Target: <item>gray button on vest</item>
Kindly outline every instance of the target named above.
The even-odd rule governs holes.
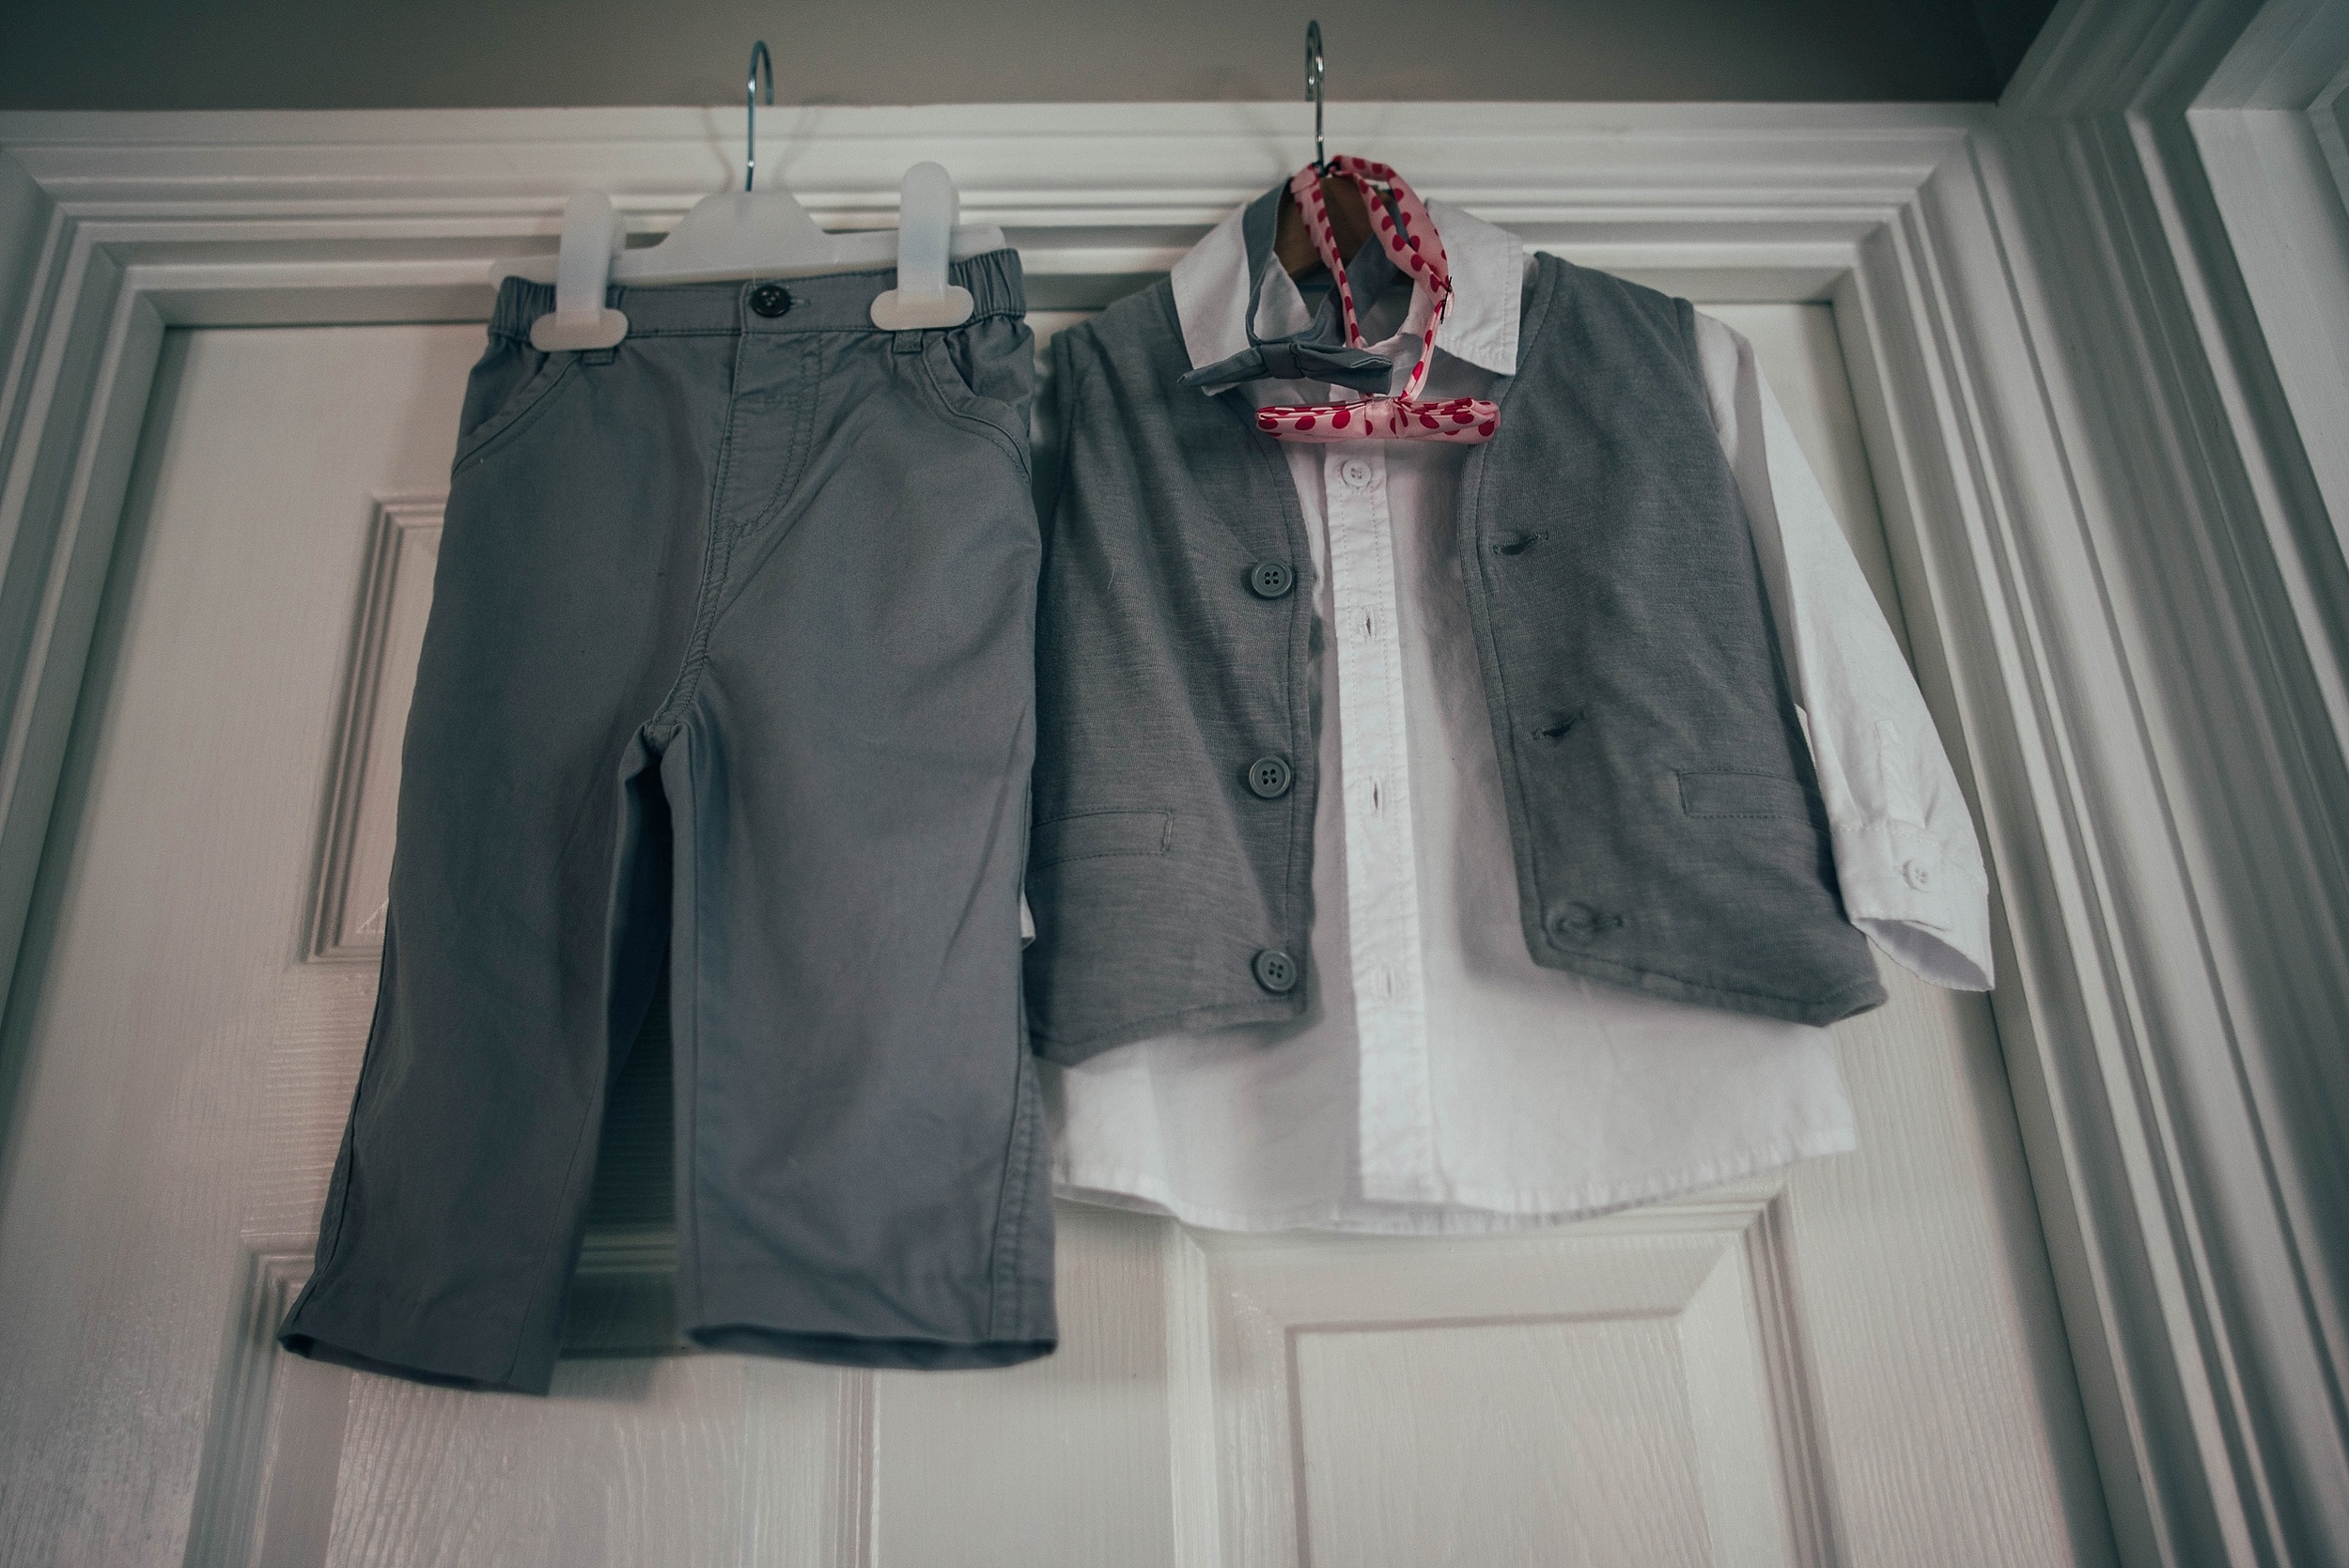
[[[1277,994],[1285,994],[1294,988],[1299,979],[1298,966],[1285,952],[1275,949],[1264,949],[1255,954],[1252,965],[1255,979],[1266,990]]]
[[[762,317],[772,318],[780,317],[792,309],[794,302],[789,292],[779,285],[770,283],[758,287],[752,291],[749,301],[752,310]]]
[[[1257,759],[1250,765],[1247,774],[1247,784],[1252,792],[1260,798],[1268,800],[1277,799],[1286,794],[1290,787],[1293,775],[1290,764],[1279,755],[1268,755]]]
[[[1276,599],[1285,596],[1293,585],[1294,576],[1287,565],[1268,561],[1257,564],[1250,573],[1249,587],[1257,597],[1268,599]]]

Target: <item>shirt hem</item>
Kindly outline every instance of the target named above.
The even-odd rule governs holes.
[[[1488,1189],[1455,1185],[1448,1199],[1421,1205],[1353,1198],[1259,1211],[1188,1202],[1177,1196],[1167,1182],[1139,1172],[1054,1162],[1055,1194],[1064,1200],[1170,1217],[1195,1228],[1238,1233],[1304,1230],[1348,1234],[1404,1234],[1532,1229],[1572,1222],[1744,1179],[1811,1157],[1850,1152],[1858,1148],[1856,1130],[1847,1125],[1796,1135],[1718,1158],[1630,1181],[1596,1184],[1564,1191],[1538,1188]]]

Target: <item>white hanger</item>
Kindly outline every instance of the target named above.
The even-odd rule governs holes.
[[[964,229],[957,225],[958,194],[946,170],[938,163],[926,162],[912,165],[903,175],[895,255],[897,287],[876,297],[869,311],[875,325],[893,331],[952,327],[968,319],[973,309],[973,298],[966,288],[947,282],[950,251]],[[990,231],[993,225],[971,225]]]
[[[568,204],[559,255],[501,260],[492,267],[493,279],[514,276],[557,285],[556,309],[533,324],[533,343],[543,350],[610,347],[626,335],[626,316],[602,304],[610,282],[654,284],[803,276],[899,264],[899,287],[882,294],[872,308],[876,323],[891,330],[956,325],[968,318],[972,304],[968,290],[945,283],[946,263],[1005,246],[998,225],[957,224],[958,196],[944,168],[933,163],[916,164],[904,176],[899,230],[825,232],[786,190],[777,186],[754,193],[754,116],[761,69],[765,70],[768,102],[772,103],[771,60],[763,40],[752,49],[745,130],[750,143],[743,191],[705,196],[657,245],[630,250],[603,194],[582,192]]]
[[[567,207],[555,272],[556,308],[532,323],[532,345],[544,352],[610,348],[625,338],[630,325],[624,313],[604,306],[614,253],[624,243],[625,228],[603,192],[586,191],[573,195]]]

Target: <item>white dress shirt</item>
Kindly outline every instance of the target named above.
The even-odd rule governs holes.
[[[1071,1068],[1042,1063],[1061,1194],[1237,1230],[1302,1227],[1386,1232],[1482,1230],[1556,1221],[1719,1183],[1855,1144],[1854,1122],[1827,1032],[1814,1027],[1657,999],[1535,965],[1525,947],[1500,772],[1455,549],[1455,500],[1468,447],[1430,442],[1366,441],[1284,448],[1311,541],[1310,590],[1321,627],[1319,764],[1307,1013],[1299,1019],[1135,1041]],[[1930,981],[1973,990],[1992,984],[1985,880],[1970,819],[1924,705],[1816,480],[1738,334],[1700,314],[1698,345],[1714,422],[1750,518],[1781,643],[1811,739],[1846,914],[1885,951]],[[1525,251],[1517,238],[1441,202],[1428,204],[1454,270],[1455,303],[1439,335],[1425,396],[1489,396],[1516,362]],[[1207,365],[1245,348],[1249,269],[1236,212],[1177,263],[1172,284],[1190,364]],[[1302,330],[1311,315],[1295,282],[1274,266],[1257,302],[1266,337]],[[1399,287],[1364,310],[1364,334],[1407,374],[1414,346],[1398,331],[1407,301]],[[1255,405],[1344,400],[1344,389],[1266,380],[1244,389]]]

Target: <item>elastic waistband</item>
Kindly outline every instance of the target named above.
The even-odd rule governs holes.
[[[880,333],[868,314],[874,298],[895,286],[894,268],[773,280],[629,287],[614,284],[607,289],[606,304],[628,315],[630,336],[858,331]],[[1026,306],[1018,251],[1006,247],[950,264],[950,279],[974,296],[973,320],[999,316],[1022,317]],[[554,308],[554,287],[508,276],[503,281],[489,328],[491,334],[527,339],[532,323]],[[788,303],[776,314],[777,296],[766,293],[756,304],[753,296],[771,287],[780,289]]]

